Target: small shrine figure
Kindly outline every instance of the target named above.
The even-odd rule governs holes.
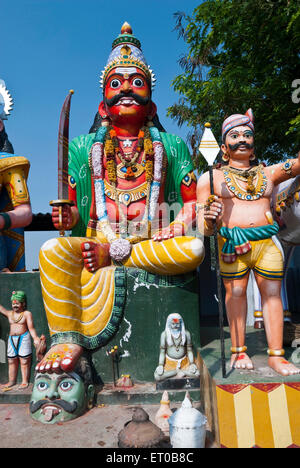
[[[26,294],[22,291],[13,291],[11,299],[12,305],[12,310],[8,310],[1,305],[0,306],[0,313],[8,318],[10,326],[10,330],[7,349],[9,376],[9,381],[2,388],[7,391],[16,384],[19,365],[20,364],[21,368],[22,382],[19,388],[20,390],[28,388],[29,384],[30,372],[32,357],[32,351],[31,336],[34,342],[34,345],[37,349],[41,347],[41,338],[39,338],[35,329],[31,312],[26,309]]]
[[[199,377],[199,371],[194,360],[191,337],[190,332],[185,329],[183,318],[178,313],[169,315],[166,322],[166,327],[161,336],[160,345],[159,364],[155,371],[154,376],[156,381],[161,381],[170,378],[186,378]]]
[[[170,407],[170,402],[169,398],[168,393],[167,391],[164,391],[162,398],[160,402],[160,406],[155,416],[155,423],[162,431],[166,437],[169,437],[169,419],[172,415],[173,413]]]
[[[222,135],[223,166],[213,169],[214,189],[215,195],[211,195],[209,171],[199,178],[197,187],[198,213],[198,229],[207,236],[213,235],[215,222],[217,223],[220,254],[220,268],[226,292],[226,308],[230,330],[232,346],[231,368],[252,370],[254,366],[246,351],[245,336],[247,309],[247,288],[250,271],[253,270],[257,284],[261,294],[263,313],[268,344],[269,366],[278,373],[284,376],[300,373],[300,369],[284,359],[283,338],[283,310],[281,298],[281,284],[284,272],[282,252],[276,237],[279,227],[272,217],[270,204],[274,187],[283,182],[300,174],[300,151],[297,159],[289,159],[282,163],[266,167],[262,164],[257,164],[254,152],[254,117],[250,108],[245,114],[235,114],[230,116],[223,122]]]

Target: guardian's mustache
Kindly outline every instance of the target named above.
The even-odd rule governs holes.
[[[135,93],[131,92],[127,93],[122,93],[122,92],[119,94],[114,96],[110,99],[104,97],[104,101],[108,107],[112,107],[118,103],[120,99],[125,97],[134,99],[137,103],[144,106],[148,104],[150,100],[150,96],[145,98],[140,96]]]
[[[30,411],[32,414],[39,410],[41,407],[46,405],[50,406],[54,405],[63,409],[67,412],[71,414],[75,412],[77,408],[77,403],[78,402],[74,401],[70,403],[64,400],[56,399],[58,400],[40,400],[36,402],[30,402]]]
[[[239,142],[233,145],[232,145],[228,143],[229,146],[232,151],[233,151],[237,150],[240,146],[244,146],[248,149],[252,149],[254,148],[254,144],[250,144],[245,142],[246,141],[241,141],[243,142]]]

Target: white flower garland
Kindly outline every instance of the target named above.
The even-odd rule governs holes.
[[[119,238],[111,228],[108,216],[106,205],[104,178],[104,166],[103,164],[104,150],[103,142],[105,136],[102,130],[101,135],[103,141],[97,141],[92,145],[90,156],[90,160],[94,184],[95,199],[96,209],[96,213],[100,228],[103,234],[111,245],[110,250],[110,255],[114,261],[121,262],[130,255],[131,249],[130,239],[134,244],[134,238]],[[159,133],[155,127],[150,129],[153,142],[154,156],[154,162],[153,181],[148,184],[148,190],[146,207],[142,223],[146,223],[150,222],[154,219],[161,186],[164,149]]]

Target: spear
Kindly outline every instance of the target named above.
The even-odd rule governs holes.
[[[73,201],[68,199],[68,160],[69,138],[69,118],[70,112],[71,98],[75,91],[70,90],[66,98],[62,107],[59,124],[58,141],[58,199],[50,201],[50,206],[54,206],[59,207],[59,224],[62,228],[62,210],[63,206],[68,205],[72,206],[74,203]],[[60,232],[60,236],[64,236],[65,232],[61,228]]]
[[[217,281],[217,295],[219,314],[219,325],[220,335],[221,353],[222,375],[224,379],[226,376],[226,364],[225,351],[224,328],[224,312],[223,308],[222,285],[219,260],[218,233],[216,221],[213,222],[213,234],[214,244],[215,258]],[[210,189],[211,195],[214,195],[213,164],[220,150],[219,146],[212,132],[210,123],[206,123],[200,144],[199,149],[208,164],[210,181]]]

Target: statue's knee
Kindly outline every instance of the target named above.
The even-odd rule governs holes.
[[[233,285],[228,292],[231,296],[237,298],[241,298],[246,297],[247,293],[247,288],[242,286],[234,285]]]
[[[281,293],[282,281],[277,280],[273,280],[257,276],[257,282],[259,290],[262,300],[266,300],[271,297],[277,298],[281,298]]]
[[[190,245],[190,249],[195,257],[200,261],[202,261],[204,257],[205,253],[204,244],[202,240],[198,238],[195,238],[191,240]]]
[[[52,238],[54,239],[47,240],[42,246],[40,250],[41,252],[45,252],[50,251],[57,247],[58,243],[59,243],[59,239],[57,238]]]

